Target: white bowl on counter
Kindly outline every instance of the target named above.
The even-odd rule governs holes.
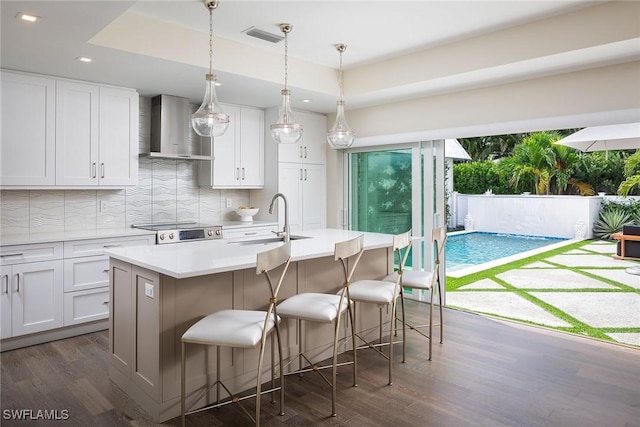
[[[240,207],[235,209],[235,212],[241,217],[240,221],[245,222],[251,222],[253,221],[253,217],[258,213],[259,209],[260,208],[240,208]]]

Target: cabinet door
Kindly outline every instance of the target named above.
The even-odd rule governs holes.
[[[261,110],[241,108],[240,133],[240,186],[254,188],[264,186],[264,112]]]
[[[101,87],[99,91],[100,95],[99,109],[99,158],[98,173],[100,186],[137,186],[138,164],[138,106],[139,100],[136,91],[122,89]]]
[[[15,286],[12,296],[12,328],[14,336],[38,332],[63,326],[63,265],[62,260],[33,263],[17,264],[12,266],[15,282]]]
[[[98,86],[87,84],[62,81],[58,81],[56,87],[57,94],[56,99],[56,185],[98,185],[98,180]]]
[[[324,228],[326,227],[326,174],[324,165],[308,164],[304,165],[302,185],[302,226],[301,231]]]
[[[290,230],[292,233],[302,231],[302,202],[301,193],[303,174],[303,165],[296,163],[279,163],[279,176],[278,191],[282,193],[287,197],[289,208],[289,220]],[[278,208],[279,228],[282,229],[284,222],[284,218],[285,214],[283,201],[279,198],[278,203]]]
[[[2,85],[1,98],[2,124],[1,129],[0,162],[0,184],[24,186],[31,185],[55,185],[55,81],[51,79],[11,73],[2,71],[1,76]]]
[[[230,119],[229,127],[223,135],[214,138],[213,147],[214,158],[212,162],[212,187],[233,187],[239,185],[240,179],[240,170],[238,154],[239,146],[237,145],[240,133],[240,121],[241,117],[240,108],[235,106],[223,105],[224,111],[229,115]]]
[[[12,336],[12,309],[11,304],[12,282],[12,270],[11,266],[1,266],[0,269],[0,339],[8,338]]]
[[[298,115],[300,121],[304,127],[303,135],[301,139],[302,151],[302,161],[306,164],[310,163],[317,164],[326,164],[326,152],[328,144],[326,139],[327,129],[327,123],[326,116],[313,113],[304,113],[300,112]]]

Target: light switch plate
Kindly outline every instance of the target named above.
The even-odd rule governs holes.
[[[154,287],[153,285],[149,283],[145,283],[145,294],[147,297],[154,298]]]

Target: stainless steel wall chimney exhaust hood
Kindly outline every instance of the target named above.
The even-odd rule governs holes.
[[[152,98],[151,115],[151,151],[140,155],[158,158],[184,159],[201,160],[212,160],[212,156],[205,156],[192,153],[190,148],[189,137],[191,130],[190,120],[191,112],[191,107],[187,98],[165,95],[159,95]]]

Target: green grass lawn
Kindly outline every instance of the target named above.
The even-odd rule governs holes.
[[[565,255],[569,253],[578,257],[582,255],[595,255],[606,257],[605,261],[609,261],[611,255],[590,250],[588,246],[595,243],[600,244],[605,242],[594,240],[585,240],[529,257],[458,278],[447,277],[446,286],[448,295],[465,292],[481,292],[511,293],[520,297],[569,324],[571,326],[556,327],[520,319],[514,319],[496,312],[474,310],[482,313],[511,320],[516,320],[567,332],[609,341],[617,341],[607,334],[622,334],[628,337],[632,334],[640,334],[640,305],[637,301],[640,296],[640,289],[624,284],[602,275],[602,270],[623,270],[627,267],[613,267],[591,266],[569,267],[549,260],[558,255]],[[561,310],[533,295],[549,292],[569,292],[573,293],[588,292],[612,292],[629,294],[630,304],[638,305],[638,319],[631,319],[632,327],[605,328],[592,326]],[[546,289],[538,287],[527,288],[522,286],[516,287],[499,277],[501,274],[514,270],[519,270],[524,274],[530,273],[533,281],[535,281],[536,268],[526,269],[534,263],[544,263],[537,266],[546,270],[570,270],[586,280],[595,279],[604,284],[602,287],[569,288],[563,287]],[[494,286],[483,288],[475,288],[465,289],[465,286],[473,284],[488,278]],[[601,275],[596,275],[589,271],[595,268],[601,271]],[[612,317],[617,315],[614,307],[611,312]],[[455,306],[447,301],[448,306]],[[626,342],[637,345],[635,341],[631,342]]]

